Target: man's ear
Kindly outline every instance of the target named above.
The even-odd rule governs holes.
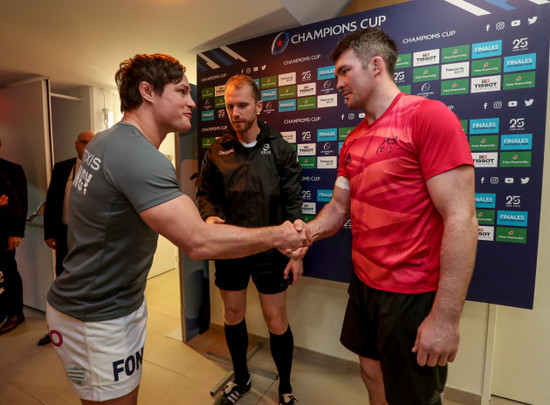
[[[256,115],[259,115],[262,110],[263,106],[263,101],[261,100],[257,102],[256,107]]]
[[[143,101],[152,102],[154,91],[154,90],[153,86],[149,83],[145,81],[141,81],[139,85],[139,91]]]
[[[383,59],[379,56],[376,56],[372,58],[372,64],[375,74],[380,74],[384,69],[385,71],[385,64]]]

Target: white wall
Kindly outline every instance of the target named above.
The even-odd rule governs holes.
[[[122,118],[122,114],[120,111],[120,102],[117,89],[111,88],[106,88],[108,89],[94,87],[90,88],[91,96],[90,116],[92,117],[92,126],[91,130],[97,133],[106,129],[107,127],[103,110],[106,109],[113,114],[113,122],[116,123]]]
[[[72,98],[68,98],[58,97],[54,95],[51,96],[52,131],[53,143],[53,158],[55,163],[64,160],[77,156],[74,144],[79,133],[83,131],[91,129],[90,104],[90,88],[86,86],[82,86],[69,90],[65,90],[62,92],[51,92]]]
[[[162,235],[159,235],[157,246],[151,268],[148,275],[148,279],[154,277],[168,271],[173,270],[178,267],[178,250],[175,245]],[[159,147],[159,151],[162,153],[174,164],[175,160],[175,133],[169,133]]]
[[[447,383],[447,387],[455,388],[459,390],[478,395],[482,394],[483,390],[486,350],[486,346],[488,342],[487,334],[489,326],[489,304],[466,301],[460,325],[461,334],[461,338],[459,350],[456,360],[449,365],[449,374]]]
[[[534,310],[527,310],[508,307],[499,307],[496,328],[495,357],[495,369],[493,383],[493,392],[498,395],[535,405],[545,405],[550,404],[550,389],[548,385],[550,370],[550,297],[550,274],[549,270],[550,260],[550,210],[550,147],[550,104],[547,104],[546,125],[545,165],[543,172],[541,215],[534,306]],[[546,99],[550,99],[550,91]]]

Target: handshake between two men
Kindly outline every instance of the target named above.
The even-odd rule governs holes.
[[[272,248],[276,248],[283,254],[290,258],[297,260],[302,259],[313,242],[311,228],[302,221],[298,219],[293,223],[287,220],[283,224],[276,226],[253,228],[244,228],[231,226],[217,229],[219,230],[223,229],[223,232],[217,232],[225,247],[223,252],[219,252],[218,256],[211,250],[208,259],[224,259],[238,257],[242,257],[248,254],[252,254]],[[203,221],[207,224],[225,224],[225,220],[218,216],[210,216]],[[227,249],[229,243],[233,243],[240,248],[235,250]],[[229,228],[235,231],[231,234],[225,234]],[[239,239],[242,234],[243,239]],[[232,240],[227,240],[228,236]]]
[[[223,229],[217,228],[216,236],[221,239],[215,245],[217,249],[209,249],[208,259],[223,259],[241,257],[276,247],[283,254],[291,259],[284,271],[284,278],[291,284],[296,284],[301,278],[303,271],[303,264],[302,260],[313,242],[311,227],[299,219],[292,223],[286,220],[282,225],[259,228],[244,228],[225,225],[225,220],[218,216],[210,216],[203,221],[208,225],[215,224],[223,225]],[[227,233],[230,229],[235,232]],[[241,240],[241,236],[247,235]],[[293,278],[289,278],[291,272]]]
[[[284,239],[277,243],[276,244],[277,249],[286,256],[295,260],[299,260],[303,258],[312,244],[313,242],[311,230],[302,220],[296,220],[293,224],[288,221],[286,221],[280,226],[285,228],[285,232],[289,232],[288,236],[283,236]]]

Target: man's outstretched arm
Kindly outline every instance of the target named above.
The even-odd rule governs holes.
[[[166,237],[194,260],[209,259],[218,259],[244,257],[274,248],[281,250],[293,250],[310,246],[310,235],[308,230],[296,231],[295,226],[288,221],[279,226],[259,228],[243,228],[224,224],[208,225],[201,218],[195,205],[191,199],[183,195],[174,199],[141,212],[140,216],[152,229]]]
[[[324,207],[315,218],[306,225],[311,229],[312,241],[316,241],[332,235],[338,232],[343,226],[349,218],[350,214],[350,191],[335,185],[333,192],[333,195],[330,202],[324,206]]]
[[[301,221],[294,221],[296,230],[300,231],[304,230],[311,233],[311,242],[319,240],[335,234],[341,229],[350,216],[350,191],[335,185],[333,192],[333,196],[331,200],[317,215],[314,219],[306,224]],[[304,257],[307,252],[307,247],[292,251],[289,249],[281,252],[294,259],[300,259]]]

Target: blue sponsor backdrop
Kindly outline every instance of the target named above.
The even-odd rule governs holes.
[[[362,111],[347,109],[344,98],[337,90],[333,64],[328,56],[342,35],[369,26],[380,26],[395,39],[400,49],[394,80],[403,92],[441,100],[459,117],[469,138],[476,167],[476,203],[480,220],[478,256],[468,299],[478,301],[530,308],[533,302],[539,228],[547,89],[550,4],[539,0],[414,0],[409,2],[324,21],[225,46],[198,54],[197,58],[200,119],[199,124],[199,144],[201,157],[210,143],[202,139],[220,136],[229,124],[223,106],[224,83],[233,74],[248,74],[258,81],[264,100],[264,109],[260,117],[282,132],[286,140],[295,145],[303,168],[304,214],[306,220],[312,219],[327,202],[336,177],[339,150],[348,133],[365,117]],[[338,234],[315,244],[306,257],[305,275],[348,282],[352,269],[350,253],[352,225],[348,222]]]

